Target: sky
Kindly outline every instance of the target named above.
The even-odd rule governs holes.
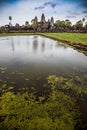
[[[8,24],[9,24],[9,16],[12,16],[12,23],[14,26],[17,22],[18,23],[21,25],[25,24],[25,21],[29,21],[30,25],[31,24],[31,20],[36,16],[38,17],[38,21],[40,21],[42,13],[44,13],[47,21],[53,16],[54,17],[54,21],[59,20],[63,20],[68,19],[73,23],[71,24],[75,24],[76,21],[81,20],[84,18],[85,18],[85,22],[87,22],[87,0],[0,0],[0,26],[2,26]]]

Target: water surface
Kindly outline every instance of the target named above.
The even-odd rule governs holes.
[[[38,86],[40,87],[44,81],[45,78],[49,75],[55,74],[56,75],[78,75],[83,76],[87,74],[87,56],[60,42],[47,38],[40,36],[10,36],[8,37],[0,37],[0,84],[4,84],[3,83],[8,85],[15,86],[15,88],[28,87],[32,86],[34,87]]]

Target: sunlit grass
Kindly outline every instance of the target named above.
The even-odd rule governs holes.
[[[62,40],[73,43],[79,43],[86,44],[87,46],[87,34],[85,33],[39,33],[45,36],[47,36],[61,40]]]
[[[75,44],[79,43],[87,45],[87,33],[1,33],[0,36],[19,36],[28,35],[32,35],[36,34],[37,36],[37,34],[47,36],[51,38],[54,38],[59,40],[66,41],[72,43],[77,43]]]

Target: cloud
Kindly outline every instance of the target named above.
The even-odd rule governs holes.
[[[87,11],[86,10],[81,13],[86,14],[87,14]]]
[[[55,21],[59,19],[61,20],[65,20],[67,16],[68,20],[70,17],[71,22],[75,23],[75,21],[83,18],[84,16],[85,18],[86,13],[81,13],[84,11],[86,11],[86,9],[81,6],[77,8],[77,5],[78,7],[80,2],[81,4],[82,0],[75,0],[71,1],[67,0],[6,0],[8,1],[12,1],[9,3],[7,3],[4,7],[3,5],[3,10],[0,6],[0,26],[4,25],[9,23],[9,18],[8,20],[9,15],[12,16],[12,24],[15,25],[16,23],[20,23],[18,24],[22,25],[26,22],[24,21],[29,21],[30,25],[31,24],[31,20],[36,16],[38,17],[38,21],[42,20],[41,19],[42,12],[43,13],[45,14],[46,21],[47,20],[52,16],[53,16]],[[17,1],[14,3],[10,3],[13,1]],[[0,4],[1,6],[1,2],[2,0],[0,0]],[[3,2],[7,1],[5,0],[3,0]]]
[[[85,15],[85,18],[87,18],[87,15]]]
[[[76,16],[66,16],[66,18],[76,18]]]
[[[45,8],[44,6],[38,6],[40,7],[35,7],[34,10],[41,10]]]
[[[57,14],[57,11],[53,11],[53,14]]]
[[[66,12],[71,15],[80,15],[77,11],[73,11],[69,10]]]
[[[58,4],[59,3],[50,2],[46,2],[45,4],[44,2],[44,6],[48,6],[49,5],[53,8],[55,8]]]
[[[49,6],[50,4],[51,8],[55,8],[58,4],[59,6],[59,3],[50,2],[46,2],[42,5],[34,8],[34,10],[39,10],[43,9],[48,6]]]

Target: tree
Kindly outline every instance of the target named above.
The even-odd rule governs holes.
[[[15,24],[15,28],[18,32],[20,30],[20,26],[19,23],[17,23]]]
[[[65,21],[63,19],[61,22],[61,27],[65,28]]]
[[[36,29],[37,31],[38,23],[38,19],[36,15],[34,19],[32,19],[31,23],[32,21],[32,26],[34,30],[34,33]]]
[[[64,30],[65,28],[65,21],[63,20],[64,21],[57,20],[55,24],[56,24],[57,30]]]
[[[83,26],[83,22],[80,20],[76,22],[75,26],[77,30],[81,30]]]
[[[9,22],[10,20],[9,24],[11,27],[12,23],[11,25],[12,17],[13,16],[9,16]]]
[[[19,27],[18,28],[21,26],[17,23],[16,22],[15,27]]]
[[[62,21],[58,20],[54,23],[58,26],[56,27],[60,27],[61,26],[61,22]]]
[[[82,19],[83,25],[83,29],[85,32],[85,18]]]
[[[0,33],[3,33],[4,31],[4,27],[2,25],[0,28]]]
[[[86,31],[87,29],[87,22],[86,22],[84,27],[85,29]]]
[[[82,21],[85,22],[85,18],[83,18]]]
[[[29,22],[27,20],[25,23],[26,28],[27,27],[29,27]]]
[[[70,20],[66,19],[65,21],[65,25],[67,28],[71,27],[72,24]]]
[[[28,21],[25,21],[24,31],[25,29],[26,31],[30,29],[29,28],[30,26]],[[23,28],[23,27],[22,26],[22,28]]]
[[[56,24],[58,27],[65,27],[65,21],[63,19],[62,21],[58,20],[57,19]]]

